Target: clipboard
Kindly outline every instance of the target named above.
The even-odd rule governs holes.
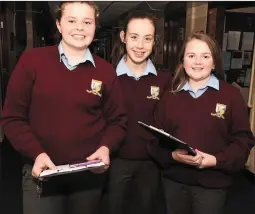
[[[98,160],[93,160],[95,161],[89,161],[81,163],[73,164],[60,165],[55,168],[57,169],[49,169],[42,171],[38,178],[47,178],[51,177],[56,176],[73,173],[92,169],[105,167],[105,165],[102,161]]]
[[[153,126],[149,125],[146,124],[140,121],[138,121],[138,125],[139,124],[148,130],[148,131],[153,132],[153,134],[162,138],[162,137],[168,141],[168,147],[172,149],[182,149],[188,152],[189,155],[196,156],[196,153],[194,149],[186,143],[178,139],[161,129],[159,129]]]

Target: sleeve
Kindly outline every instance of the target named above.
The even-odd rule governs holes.
[[[178,163],[178,162],[173,159],[172,156],[172,151],[170,151],[166,149],[162,146],[164,143],[162,139],[158,138],[153,138],[155,139],[151,140],[148,146],[148,150],[151,157],[158,163],[161,168],[168,168],[171,164]],[[169,127],[167,121],[167,114],[166,110],[168,109],[168,99],[170,99],[170,92],[167,87],[163,95],[158,103],[154,114],[155,120],[155,127],[161,129],[162,129],[167,132],[169,131],[167,127]]]
[[[29,124],[29,110],[34,81],[35,77],[35,73],[31,66],[29,66],[31,61],[27,52],[25,52],[21,57],[19,61],[11,75],[10,79],[8,83],[6,96],[3,110],[1,118],[1,123],[4,133],[8,139],[15,149],[25,156],[34,160],[40,154],[44,152],[38,141],[35,136]]]
[[[215,155],[217,163],[215,168],[222,169],[230,171],[237,171],[244,167],[249,155],[251,149],[255,144],[255,140],[250,128],[248,113],[248,110],[242,97],[240,92],[236,88],[236,93],[234,93],[232,104],[231,115],[230,129],[231,141],[229,145],[225,150],[221,151]]]
[[[100,146],[104,146],[108,147],[111,152],[112,152],[118,149],[126,134],[127,124],[127,115],[124,102],[124,98],[116,75],[115,75],[112,82],[110,87],[107,87],[110,89],[106,91],[104,95],[103,108],[103,110],[104,116],[107,122],[103,137],[100,143]]]

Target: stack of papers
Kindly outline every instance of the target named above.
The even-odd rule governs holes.
[[[82,163],[75,164],[71,164],[61,165],[57,166],[56,169],[49,169],[45,170],[40,174],[39,178],[45,178],[55,176],[72,173],[82,171],[89,170],[97,168],[101,168],[105,167],[105,164],[99,160],[94,160],[96,161],[90,161]]]

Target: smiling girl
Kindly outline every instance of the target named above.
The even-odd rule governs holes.
[[[163,150],[154,156],[159,162],[164,169],[162,171],[168,214],[221,214],[225,203],[227,188],[233,183],[233,178],[238,171],[243,168],[248,157],[251,149],[255,145],[254,137],[250,129],[247,108],[241,95],[239,90],[224,81],[224,77],[221,53],[219,47],[214,39],[203,33],[193,33],[186,41],[180,53],[180,62],[178,66],[173,80],[172,91],[165,93],[156,111],[156,127],[162,129],[183,141],[187,143],[192,147],[196,149],[196,156],[188,155],[186,151],[182,150],[176,150],[171,152]],[[155,154],[156,147],[150,151]]]
[[[120,33],[121,43],[117,43],[113,51],[112,57],[115,65],[117,65],[116,72],[124,95],[128,116],[128,122],[127,135],[120,148],[113,159],[110,169],[110,176],[108,184],[109,192],[109,200],[110,214],[122,214],[126,209],[124,204],[130,205],[133,204],[129,198],[127,198],[127,194],[131,188],[137,199],[136,203],[137,207],[134,207],[139,213],[154,214],[156,209],[157,195],[159,187],[160,175],[157,167],[150,157],[147,149],[147,145],[152,137],[136,122],[139,120],[149,124],[154,124],[154,110],[163,93],[170,87],[171,76],[169,72],[157,71],[152,61],[155,55],[157,47],[155,17],[150,14],[143,11],[135,11],[128,16],[123,29]]]
[[[98,12],[96,5],[92,1],[82,2],[62,2],[57,12],[57,19],[56,24],[62,38],[61,42],[55,46],[31,49],[24,53],[13,72],[8,86],[5,104],[2,116],[3,129],[14,148],[20,152],[24,158],[23,179],[23,206],[24,214],[91,214],[97,207],[106,178],[106,170],[110,163],[109,153],[115,150],[125,136],[126,118],[124,103],[121,92],[114,69],[108,62],[90,53],[89,47],[94,37]],[[54,177],[42,182],[37,179],[41,172],[48,168],[53,169],[57,165],[77,163],[95,159],[99,159],[105,163],[106,167],[95,173],[88,171]]]

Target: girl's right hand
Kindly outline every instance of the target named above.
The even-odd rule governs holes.
[[[35,162],[32,169],[32,176],[36,177],[36,178],[40,176],[41,172],[49,168],[50,169],[55,169],[56,167],[52,161],[51,160],[49,156],[45,153],[40,153],[42,154],[39,154],[35,160]]]
[[[190,165],[195,166],[199,166],[201,164],[203,157],[202,158],[201,154],[197,154],[196,156],[188,155],[188,152],[184,150],[176,149],[178,150],[173,151],[172,154],[173,159],[181,163]]]

